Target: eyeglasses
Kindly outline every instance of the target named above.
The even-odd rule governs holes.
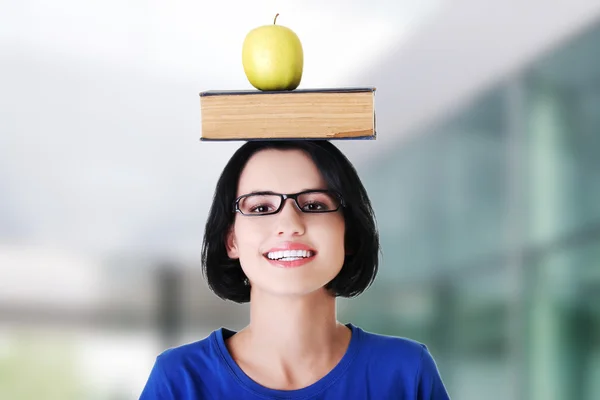
[[[256,192],[240,196],[234,201],[234,211],[249,216],[262,216],[276,214],[281,210],[286,199],[293,199],[300,210],[305,213],[327,213],[334,212],[345,206],[344,201],[340,194],[336,192],[327,190],[309,190],[293,194],[282,194],[271,192]]]

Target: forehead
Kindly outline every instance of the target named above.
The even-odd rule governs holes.
[[[316,166],[308,154],[300,150],[283,150],[270,149],[257,152],[249,159],[240,177],[238,188],[238,195],[256,191],[272,191],[282,193],[293,193],[308,189],[326,189],[326,184]]]

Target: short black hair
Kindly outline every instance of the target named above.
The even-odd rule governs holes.
[[[308,154],[322,175],[329,189],[341,193],[346,205],[342,210],[345,222],[345,234],[346,256],[341,271],[326,287],[334,296],[347,297],[355,297],[367,289],[373,282],[378,270],[380,245],[375,216],[370,200],[354,166],[340,150],[327,140],[258,140],[245,142],[233,155],[226,165],[219,178],[205,227],[202,249],[202,268],[209,287],[220,298],[240,303],[250,302],[250,286],[246,284],[246,276],[241,267],[239,260],[229,258],[226,247],[226,238],[235,218],[233,207],[237,192],[240,175],[248,161],[254,154],[262,150],[272,149],[283,150],[301,150]]]

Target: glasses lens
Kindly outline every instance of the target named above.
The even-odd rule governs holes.
[[[254,194],[242,198],[239,202],[239,208],[242,213],[246,215],[264,215],[274,213],[279,208],[281,201],[281,197],[276,195]]]
[[[309,213],[329,212],[337,210],[340,206],[340,200],[334,193],[326,192],[308,192],[300,195],[298,198],[298,203],[302,211]]]

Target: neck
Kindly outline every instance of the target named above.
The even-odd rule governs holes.
[[[251,295],[250,312],[250,324],[233,337],[229,344],[229,349],[237,363],[254,380],[268,387],[282,389],[294,389],[304,387],[318,380],[328,372],[341,360],[347,349],[351,338],[351,331],[336,320],[335,298],[323,291],[300,297],[278,296],[254,290]]]
[[[336,320],[336,305],[335,298],[324,291],[319,291],[307,296],[274,296],[268,293],[256,291],[252,293],[252,299],[250,307],[250,323],[247,328],[248,338],[254,348],[267,358],[277,359],[281,362],[297,362],[300,358],[309,359],[315,356],[326,356],[337,350],[336,345],[340,340],[340,333],[347,329]]]

